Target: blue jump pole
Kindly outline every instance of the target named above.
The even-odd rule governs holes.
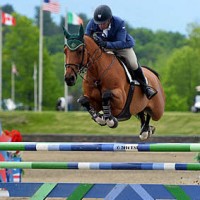
[[[63,143],[49,142],[51,143],[45,142],[36,142],[38,143],[32,142],[1,142],[0,145],[0,151],[3,150],[7,151],[11,150],[28,151],[108,151],[129,152],[134,151],[145,152],[143,151],[150,152],[200,152],[200,143],[140,143],[136,144],[126,143],[76,143],[78,142],[70,143]]]
[[[35,169],[59,169],[86,170],[178,170],[199,171],[200,169],[200,163],[159,163],[137,162],[0,162],[0,168],[8,168]]]

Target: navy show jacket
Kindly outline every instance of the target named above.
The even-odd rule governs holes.
[[[107,33],[107,35],[105,38],[104,34],[99,35],[106,41],[107,41],[107,45],[106,48],[109,49],[119,49],[132,48],[135,44],[135,42],[132,36],[129,34],[127,32],[124,21],[118,17],[114,16],[113,16],[111,20],[111,26]],[[85,34],[91,36],[95,32],[103,32],[99,27],[94,21],[92,18],[87,25],[86,27]]]

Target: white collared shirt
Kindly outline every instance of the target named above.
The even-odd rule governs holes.
[[[107,37],[108,36],[108,32],[111,28],[111,22],[106,30],[105,28],[103,31],[102,37],[103,35],[103,37],[106,36]]]

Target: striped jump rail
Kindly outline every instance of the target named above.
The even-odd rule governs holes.
[[[79,170],[180,170],[195,171],[199,171],[200,169],[200,163],[160,163],[140,162],[0,162],[0,168],[7,168],[34,169],[58,169]]]
[[[133,152],[131,151],[148,152],[200,152],[200,143],[140,143],[136,144],[126,143],[81,143],[74,142],[74,143],[65,142],[61,143],[51,142],[47,143],[41,142],[1,142],[0,145],[0,151],[13,151],[11,150],[20,151],[104,151],[125,152]]]
[[[91,198],[109,200],[123,200],[128,199],[133,200],[153,200],[157,199],[180,200],[195,200],[199,199],[200,189],[200,185],[173,185],[151,184],[103,184],[71,183],[0,183],[0,197],[12,197],[14,198],[18,197],[25,198],[29,197],[31,200],[43,200],[47,198],[67,198],[67,200],[80,200],[84,198],[91,199]]]

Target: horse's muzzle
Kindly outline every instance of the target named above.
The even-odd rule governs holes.
[[[75,85],[76,81],[76,77],[75,76],[71,76],[69,77],[65,77],[65,79],[64,79],[66,83],[68,86],[72,86]]]

